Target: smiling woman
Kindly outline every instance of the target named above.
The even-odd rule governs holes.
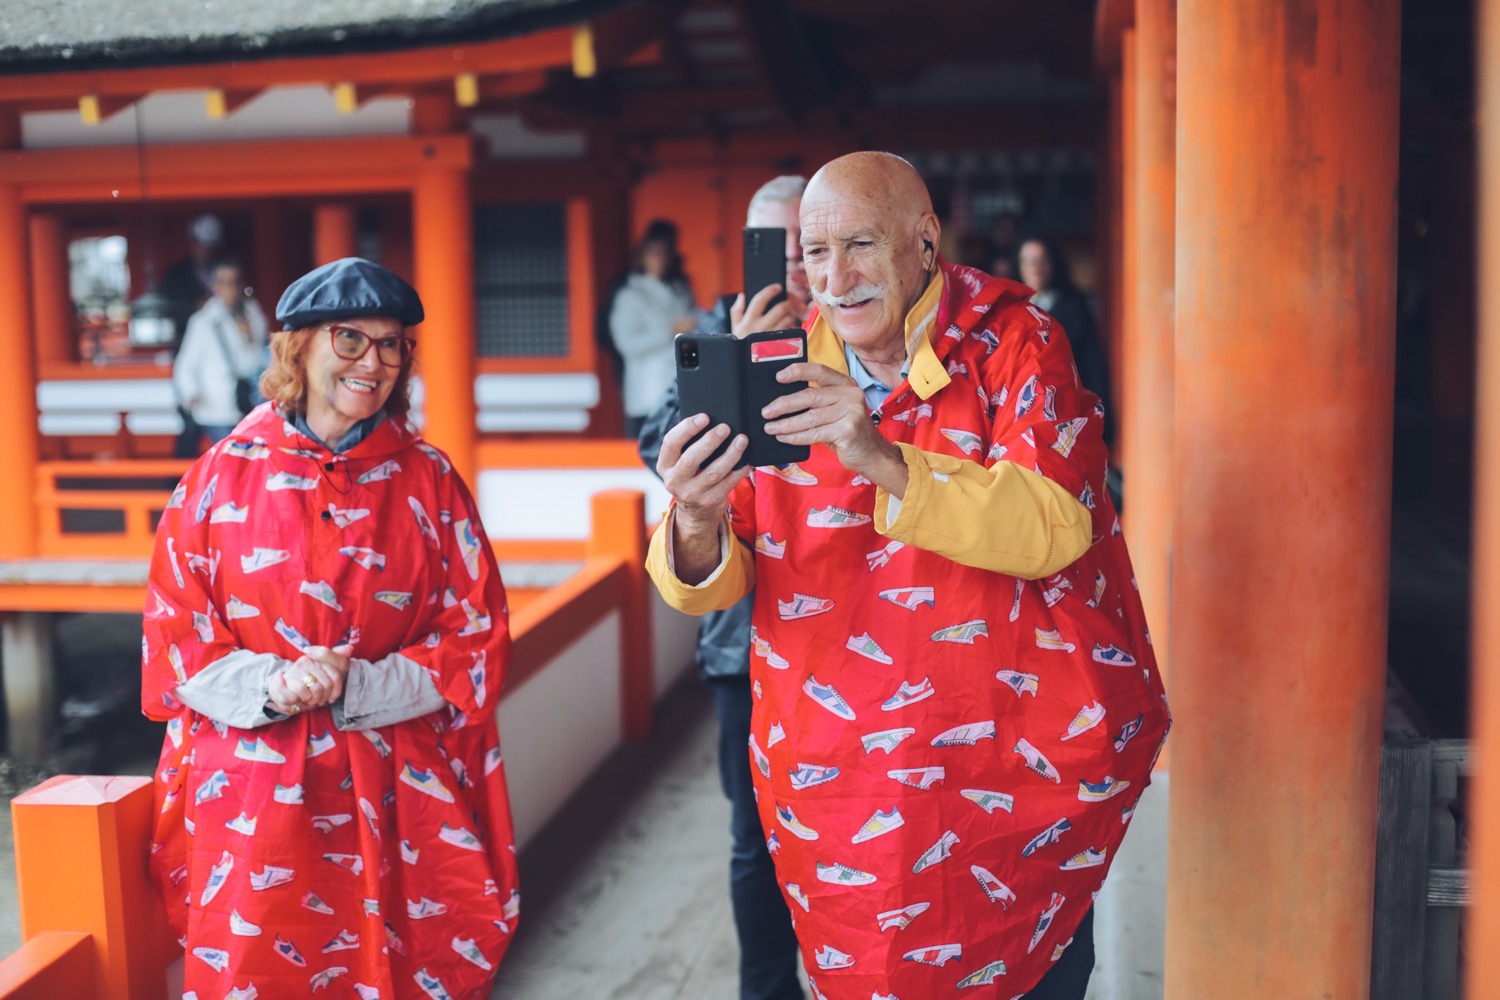
[[[406,422],[413,343],[404,330],[424,318],[418,295],[399,277],[368,261],[346,258],[294,281],[278,305],[273,363],[262,384],[271,403],[258,407],[193,466],[175,490],[159,525],[144,625],[143,709],[168,727],[157,782],[151,865],[174,927],[186,942],[185,989],[199,996],[304,996],[331,988],[372,996],[446,996],[461,1000],[484,998],[516,925],[519,897],[505,774],[494,713],[511,652],[505,591],[470,492],[444,453],[424,442]]]

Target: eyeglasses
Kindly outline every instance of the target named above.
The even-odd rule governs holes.
[[[325,327],[329,332],[332,349],[337,356],[345,360],[357,361],[366,356],[373,342],[376,349],[378,361],[388,367],[399,367],[410,358],[415,346],[415,340],[405,336],[384,337],[378,340],[355,328],[337,325]]]

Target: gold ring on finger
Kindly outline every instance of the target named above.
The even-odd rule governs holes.
[[[317,678],[313,675],[309,673],[304,675],[303,682],[304,687],[311,689],[317,685]]]
[[[297,713],[301,711],[301,706],[297,704],[293,704],[290,708],[290,713],[293,714]]]

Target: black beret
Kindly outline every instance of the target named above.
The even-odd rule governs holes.
[[[366,259],[349,257],[323,265],[297,279],[287,287],[276,306],[276,318],[288,330],[314,326],[331,321],[361,317],[384,317],[397,320],[407,327],[418,324],[424,319],[424,311],[418,294],[408,283],[387,269]]]

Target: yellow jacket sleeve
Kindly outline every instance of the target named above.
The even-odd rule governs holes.
[[[718,567],[706,580],[696,586],[684,583],[676,576],[672,552],[674,506],[670,508],[650,542],[646,562],[647,571],[668,605],[687,614],[700,615],[730,607],[753,589],[755,578],[754,556],[747,547],[741,543],[730,528],[727,516],[720,528],[721,561]]]
[[[875,526],[884,536],[935,552],[964,565],[1028,579],[1041,579],[1055,574],[1082,556],[1091,544],[1091,512],[1059,484],[1013,462],[1000,461],[987,468],[974,461],[930,453],[901,442],[900,447],[910,475],[904,498],[897,500],[882,488],[876,491]]]

